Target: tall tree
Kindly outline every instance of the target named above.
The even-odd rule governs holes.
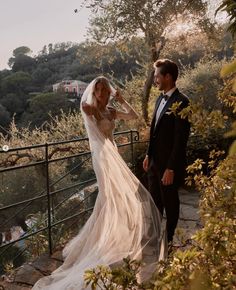
[[[20,56],[25,56],[32,52],[30,48],[26,46],[20,46],[13,50],[13,57],[10,58],[8,62],[8,64],[11,68],[15,62],[16,58]]]
[[[148,113],[147,106],[151,88],[153,81],[153,69],[152,65],[159,57],[160,53],[166,42],[169,33],[175,31],[173,24],[180,20],[197,25],[201,24],[202,27],[211,27],[210,21],[207,17],[207,1],[199,0],[117,0],[90,0],[85,3],[91,9],[94,15],[90,22],[91,25],[90,32],[95,40],[103,43],[110,40],[121,39],[126,40],[135,35],[143,35],[146,42],[149,48],[149,67],[146,80],[143,91],[143,106],[142,110],[145,121],[148,122]]]
[[[31,51],[32,50],[28,47],[26,46],[23,46],[19,47],[13,50],[13,56],[16,57],[20,55],[26,55],[30,53]]]
[[[12,71],[15,72],[21,71],[31,73],[32,71],[36,66],[36,60],[33,58],[29,56],[25,55],[21,54],[23,55],[18,55],[18,56],[14,58],[14,64],[12,66]]]

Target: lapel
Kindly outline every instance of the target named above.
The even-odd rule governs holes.
[[[171,96],[167,101],[162,111],[161,112],[160,116],[154,129],[154,132],[158,126],[159,123],[162,117],[166,112],[172,105],[176,100],[177,97],[179,93],[179,91],[180,90],[176,89]],[[155,111],[156,113],[156,110]]]
[[[153,114],[151,125],[151,134],[152,136],[152,132],[154,131],[156,113],[161,101],[162,100],[161,95],[157,98],[155,105],[155,108]]]

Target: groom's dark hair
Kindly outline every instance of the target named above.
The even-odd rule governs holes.
[[[174,83],[177,79],[178,77],[178,67],[176,63],[168,59],[158,59],[154,64],[154,68],[161,67],[160,72],[162,75],[166,75],[167,73],[171,75],[173,79]]]

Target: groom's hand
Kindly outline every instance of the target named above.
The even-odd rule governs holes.
[[[172,185],[174,180],[174,171],[170,169],[166,169],[161,180],[163,184],[163,185],[167,186],[168,185]]]
[[[148,164],[149,166],[148,162],[149,164],[148,156],[147,154],[143,162],[143,168],[146,173],[148,170]]]

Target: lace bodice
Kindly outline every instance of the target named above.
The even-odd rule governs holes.
[[[97,125],[99,129],[104,135],[105,137],[110,139],[113,143],[113,132],[115,128],[115,119],[121,119],[128,120],[133,119],[138,117],[137,113],[134,110],[126,101],[123,103],[122,104],[122,109],[124,109],[124,111],[115,110],[115,113],[113,114],[113,118],[111,118],[112,115],[108,108],[104,113],[100,112],[99,114],[101,119],[97,120]],[[112,109],[113,111],[114,113],[114,109]]]
[[[97,121],[97,125],[99,129],[104,135],[105,137],[110,139],[113,143],[113,132],[115,128],[115,121],[114,119],[110,120],[108,118],[104,118],[102,119]]]

